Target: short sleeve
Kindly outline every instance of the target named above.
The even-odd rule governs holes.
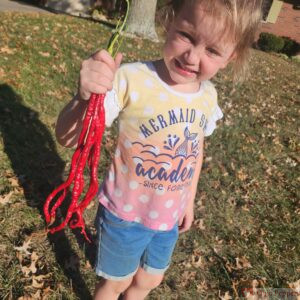
[[[211,82],[206,82],[206,88],[208,89],[208,93],[210,96],[211,104],[212,102],[211,108],[211,112],[207,119],[207,121],[204,128],[204,136],[209,136],[213,133],[217,126],[216,122],[222,118],[223,118],[223,114],[221,109],[218,104],[217,99],[217,92],[214,86]]]
[[[127,79],[125,69],[126,71],[126,64],[125,66],[121,66],[119,69],[116,73],[115,78],[113,84],[113,89],[107,92],[106,95],[104,102],[105,116],[105,126],[110,127],[115,119],[119,116],[119,114],[124,107],[126,102],[127,102],[127,97],[128,81]]]
[[[112,90],[107,92],[105,98],[104,102],[105,118],[105,126],[110,127],[115,119],[118,117],[121,110],[120,106],[119,105],[118,97],[116,92],[113,88]]]

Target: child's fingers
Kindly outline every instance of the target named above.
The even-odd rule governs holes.
[[[181,219],[179,219],[178,223],[179,233],[185,232],[184,231],[185,220],[183,216]]]
[[[116,68],[117,70],[120,66],[122,61],[123,56],[122,53],[117,53],[115,58],[115,62]]]
[[[102,76],[107,78],[112,81],[113,81],[114,77],[114,72],[105,62],[93,61],[89,61],[89,62],[82,66],[82,68],[80,72],[81,74],[81,76],[89,76],[90,73],[93,72],[97,73]]]
[[[89,100],[90,97],[92,93],[97,94],[105,94],[109,89],[106,87],[93,82],[89,82],[87,85],[87,89],[82,89],[80,90],[80,94],[81,98],[85,100]]]
[[[97,72],[95,72],[91,71],[86,78],[87,80],[103,86],[109,89],[112,89],[113,83],[113,78],[109,77],[111,76],[106,76],[101,73]]]
[[[84,77],[83,75],[80,79],[80,94],[82,99],[87,100],[90,98],[91,93],[101,94],[102,93],[106,93],[107,91],[112,89],[112,81],[102,76],[97,73],[94,72],[89,74],[89,77]]]
[[[193,220],[194,219],[190,218],[184,217],[182,220],[179,220],[179,233],[182,233],[187,231],[191,228]],[[180,222],[181,221],[181,224]]]
[[[179,229],[179,233],[183,233],[189,230],[190,226],[189,227],[184,225],[185,226],[181,226]]]
[[[178,226],[181,227],[184,219],[184,216],[182,216],[178,221]]]
[[[82,99],[88,100],[92,92],[98,94],[102,93],[106,93],[107,91],[112,89],[115,72],[119,66],[122,60],[122,54],[118,53],[114,61],[112,57],[106,50],[102,50],[92,55],[89,59],[83,61],[81,67],[80,73],[79,90]]]
[[[109,80],[105,78],[101,78],[101,83],[100,85],[98,80],[94,81],[93,80],[85,82],[83,82],[82,86],[86,87],[84,89],[89,92],[92,93],[106,93],[107,91],[112,89],[112,82]]]
[[[102,61],[103,62],[108,65],[108,66],[114,73],[116,70],[116,66],[115,62],[113,58],[107,51],[103,49],[98,52],[97,52],[93,55],[92,56],[94,60]]]

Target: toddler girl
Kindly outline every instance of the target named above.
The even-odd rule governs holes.
[[[179,233],[188,230],[192,225],[195,193],[202,164],[204,137],[211,135],[216,126],[216,121],[223,116],[217,102],[217,94],[213,84],[209,81],[219,70],[225,68],[231,61],[236,75],[245,67],[250,46],[253,42],[260,19],[261,11],[261,0],[172,0],[166,11],[167,26],[166,41],[163,48],[162,59],[156,61],[138,62],[120,65],[122,57],[119,53],[114,60],[104,49],[96,53],[82,63],[78,93],[59,115],[56,131],[58,141],[65,146],[76,146],[83,119],[91,93],[108,93],[105,100],[106,126],[110,126],[116,117],[119,121],[119,136],[113,160],[99,193],[100,207],[97,216],[97,228],[99,236],[96,272],[105,279],[96,290],[94,299],[107,300],[117,299],[122,292],[125,300],[135,300],[144,299],[151,290],[159,285],[169,264]]]

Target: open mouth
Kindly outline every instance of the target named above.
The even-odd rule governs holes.
[[[181,64],[176,58],[175,60],[175,66],[176,68],[179,72],[180,73],[186,76],[192,76],[196,74],[197,76],[198,72],[190,69]]]

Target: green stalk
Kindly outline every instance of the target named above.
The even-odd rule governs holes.
[[[121,24],[121,19],[119,19],[115,29],[115,31],[112,35],[110,39],[107,47],[107,51],[111,54],[112,57],[115,57],[122,43],[123,39],[123,37],[121,37],[121,33],[122,33],[125,27],[126,22],[128,17],[128,14],[130,6],[129,0],[126,0],[126,5],[127,3],[125,16],[122,23]]]

